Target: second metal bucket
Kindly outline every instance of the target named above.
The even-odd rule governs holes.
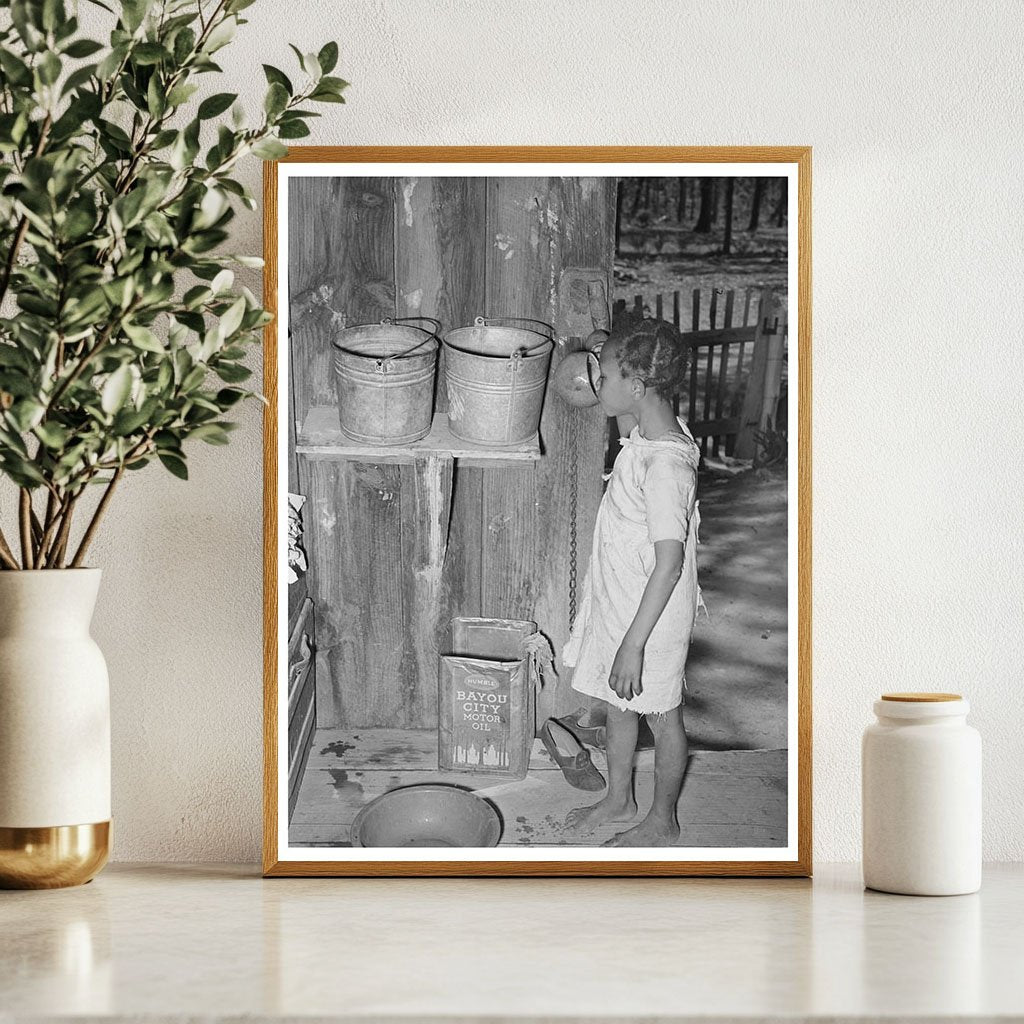
[[[379,323],[354,326],[340,331],[334,342],[340,425],[343,434],[356,441],[372,445],[397,445],[422,439],[431,430],[434,389],[439,346],[435,331],[405,325],[387,318]]]
[[[448,416],[450,432],[460,439],[485,446],[498,447],[520,444],[530,439],[538,430],[553,345],[548,324],[517,318],[477,318],[473,326],[454,330],[444,336],[445,380],[448,398]],[[534,324],[534,328],[506,326],[509,322]]]

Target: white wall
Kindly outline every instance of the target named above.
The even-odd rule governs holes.
[[[1019,491],[1024,474],[1020,409],[1024,182],[1021,169],[1022,21],[1019,3],[749,3],[667,0],[348,1],[260,0],[222,61],[226,73],[215,89],[238,91],[254,109],[262,95],[261,61],[291,67],[290,40],[306,51],[334,38],[343,49],[339,73],[353,82],[348,106],[326,108],[309,143],[330,144],[811,144],[814,148],[814,533],[815,853],[820,861],[859,857],[859,738],[874,696],[886,689],[954,689],[970,697],[986,747],[986,856],[1024,860],[1024,699]],[[261,702],[260,425],[255,405],[231,448],[197,451],[188,485],[150,469],[126,486],[93,560],[107,570],[94,634],[109,657],[113,688],[115,857],[124,860],[257,860],[260,840]],[[256,214],[238,218],[236,250],[259,252],[261,225]]]

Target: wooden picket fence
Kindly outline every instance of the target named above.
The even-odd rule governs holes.
[[[748,288],[742,291],[717,289],[692,291],[689,314],[684,324],[683,295],[678,291],[656,296],[652,310],[641,295],[635,295],[631,308],[623,298],[614,303],[614,319],[647,315],[670,321],[679,329],[691,352],[687,392],[676,399],[676,413],[683,412],[691,433],[700,441],[702,453],[754,459],[757,448],[757,434],[771,424],[776,425],[785,353],[786,315],[772,289]]]

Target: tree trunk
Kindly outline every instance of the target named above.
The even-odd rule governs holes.
[[[711,216],[711,224],[715,226],[718,222],[718,214],[721,195],[720,182],[718,178],[712,178],[712,185]]]
[[[635,185],[635,189],[629,215],[632,219],[635,217],[638,211],[643,191],[644,179],[636,178],[632,180]]]
[[[676,222],[682,224],[686,215],[686,178],[681,177],[677,179],[678,181],[678,188],[676,210]]]
[[[731,254],[733,207],[735,178],[731,177],[726,179],[725,188],[725,209],[724,213],[725,219],[723,244],[722,253],[727,256]]]
[[[788,179],[784,178],[780,178],[780,195],[775,209],[773,213],[773,219],[776,227],[783,227],[788,209]]]
[[[620,250],[621,232],[625,186],[625,180],[620,178],[617,183],[616,192],[615,238],[615,253],[619,254]]]
[[[694,226],[693,231],[697,233],[710,233],[712,222],[713,193],[714,178],[702,178],[700,182],[700,209],[698,219]]]
[[[754,181],[754,186],[750,219],[748,224],[747,231],[752,232],[756,231],[759,225],[760,210],[764,194],[766,183],[765,178],[756,178]]]

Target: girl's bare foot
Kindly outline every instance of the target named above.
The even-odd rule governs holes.
[[[604,843],[603,846],[636,847],[659,847],[672,846],[678,840],[680,829],[674,820],[666,820],[662,818],[655,818],[650,815],[636,826],[621,833]]]
[[[614,822],[627,822],[632,820],[637,812],[637,806],[634,800],[630,797],[625,800],[611,800],[606,796],[596,804],[571,810],[566,817],[566,826],[583,831],[590,831],[603,824]]]

